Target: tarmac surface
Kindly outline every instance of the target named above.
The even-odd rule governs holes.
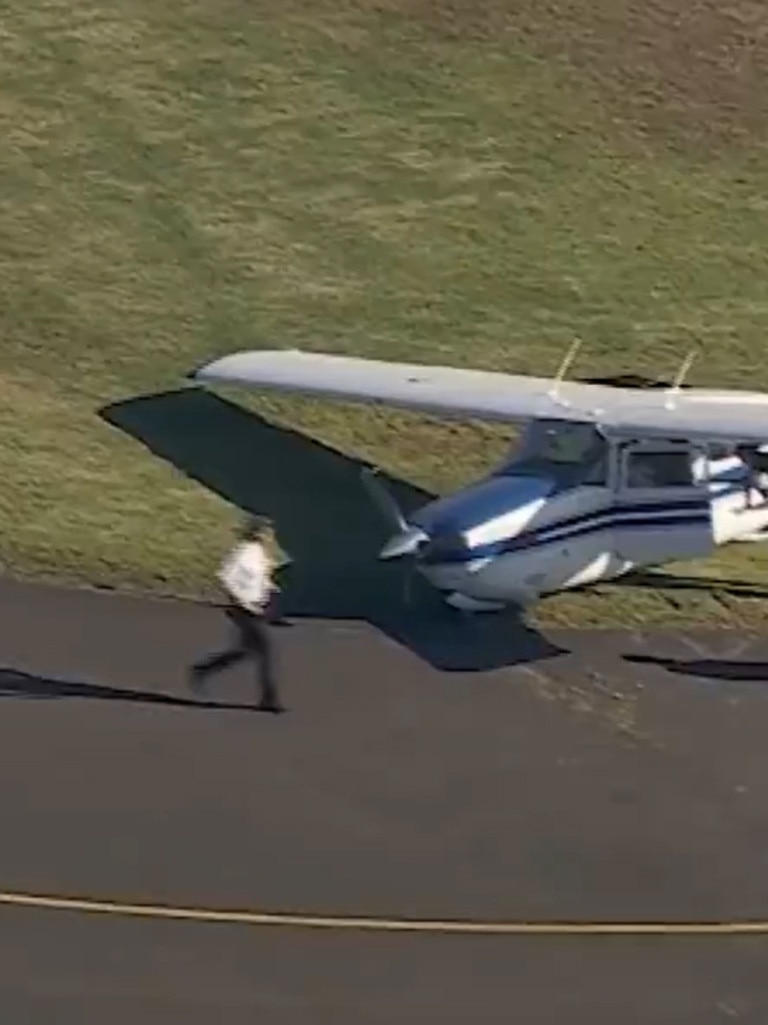
[[[1,809],[0,891],[199,908],[414,919],[525,922],[735,922],[768,919],[768,639],[564,632],[533,643],[530,633],[486,671],[440,671],[406,645],[364,623],[306,620],[277,631],[285,716],[254,713],[249,669],[236,668],[209,684],[210,706],[189,695],[185,668],[228,638],[218,610],[183,603],[48,589],[7,581],[0,584],[3,631],[0,664]],[[344,931],[184,921],[0,905],[0,1006],[8,1023],[196,1025],[200,1023],[553,1023],[615,1025],[768,1021],[768,936],[451,935]],[[431,648],[498,646],[498,626],[465,626],[425,621]]]

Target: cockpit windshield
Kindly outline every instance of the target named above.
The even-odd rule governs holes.
[[[519,445],[501,471],[504,474],[548,476],[560,485],[601,484],[606,482],[608,463],[608,447],[605,438],[592,424],[559,420],[536,420],[529,423]]]

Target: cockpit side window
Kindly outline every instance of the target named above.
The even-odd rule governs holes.
[[[585,471],[579,482],[581,485],[602,486],[607,486],[609,478],[609,463],[607,447],[605,450],[600,452],[596,459],[585,468]]]
[[[562,486],[576,487],[583,484],[606,485],[608,477],[608,445],[602,434],[592,424],[557,420],[539,420],[530,422],[524,434],[520,445],[502,472],[524,475],[538,475],[549,476]]]
[[[591,455],[602,439],[593,426],[589,424],[541,420],[532,425],[525,440],[523,454],[557,464],[580,464]]]

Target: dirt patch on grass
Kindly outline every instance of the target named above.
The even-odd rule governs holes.
[[[643,132],[688,144],[765,140],[768,123],[768,7],[746,0],[723,3],[718,0],[612,0],[598,4],[566,3],[562,17],[552,17],[546,46],[561,45],[569,60],[602,90],[607,102]],[[539,43],[532,10],[533,35]]]
[[[296,0],[288,7],[298,18],[314,20],[315,24],[378,20],[427,34],[435,41],[490,44],[497,50],[525,50],[533,57],[554,61],[570,69],[619,122],[649,140],[684,146],[764,140],[768,137],[768,4],[754,0],[543,0],[405,0],[354,0],[332,5],[314,0]]]

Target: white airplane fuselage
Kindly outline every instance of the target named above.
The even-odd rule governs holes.
[[[400,534],[400,549],[389,554],[407,554],[415,559],[417,570],[455,606],[479,610],[530,604],[541,597],[561,591],[612,580],[638,569],[686,559],[707,557],[719,546],[730,542],[768,540],[768,502],[765,494],[753,486],[748,465],[737,456],[714,458],[679,443],[649,446],[606,446],[604,478],[597,483],[568,482],[513,460],[487,477],[451,495],[427,504],[408,519],[410,537]],[[626,460],[650,460],[661,466],[665,458],[691,465],[691,481],[681,478],[657,487],[631,477],[635,467]]]

